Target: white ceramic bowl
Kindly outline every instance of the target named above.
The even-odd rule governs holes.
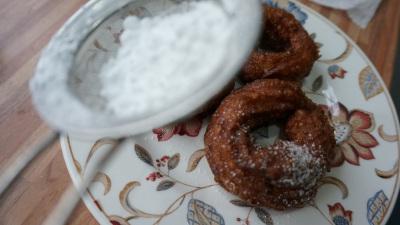
[[[124,120],[114,118],[102,112],[100,107],[93,107],[92,102],[102,103],[98,96],[99,84],[96,74],[101,66],[110,57],[114,54],[118,47],[118,31],[121,27],[123,18],[129,15],[144,16],[142,17],[155,15],[170,5],[177,4],[177,0],[164,1],[154,0],[150,1],[142,0],[94,0],[89,2],[78,11],[57,33],[43,52],[38,64],[35,76],[31,82],[33,102],[43,119],[56,129],[84,139],[90,139],[107,136],[116,137],[135,135],[164,125],[194,114],[216,95],[233,79],[244,63],[253,48],[258,36],[261,18],[260,4],[258,0],[238,0],[238,7],[232,10],[235,14],[232,19],[237,35],[233,35],[225,62],[209,81],[207,85],[196,90],[183,100],[157,113],[134,120],[128,118]],[[155,12],[144,11],[144,5],[154,4]]]

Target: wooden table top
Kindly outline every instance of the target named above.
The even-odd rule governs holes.
[[[32,74],[40,52],[55,32],[80,6],[84,4],[86,0],[0,0],[0,142],[0,172],[16,158],[25,149],[35,143],[49,131],[45,124],[41,121],[32,106],[28,86],[28,82]],[[62,157],[60,147],[57,143],[38,158],[33,165],[26,169],[20,177],[0,200],[0,225],[40,224],[57,202],[62,193],[71,182]],[[376,66],[388,87],[392,79],[397,42],[400,28],[400,12],[397,0],[384,0],[368,29],[362,30],[355,25],[347,18],[346,13],[322,7],[305,0],[300,0],[334,22],[355,40]],[[93,225],[98,224],[81,202],[72,216],[69,224],[76,225],[80,224]]]

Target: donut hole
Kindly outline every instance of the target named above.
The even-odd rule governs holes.
[[[256,128],[250,132],[250,137],[253,143],[257,146],[266,147],[273,144],[279,139],[281,139],[283,135],[282,124],[281,122],[276,122],[274,123],[269,123],[262,126]]]
[[[290,44],[289,40],[287,40],[281,37],[277,34],[277,32],[272,29],[268,29],[268,25],[267,27],[260,38],[259,42],[258,47],[259,50],[265,52],[283,52],[289,49],[290,48]]]

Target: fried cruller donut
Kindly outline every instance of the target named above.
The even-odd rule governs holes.
[[[257,49],[251,55],[247,63],[242,70],[241,77],[243,81],[248,82],[258,79],[265,78],[275,78],[283,80],[291,80],[300,81],[307,76],[310,72],[314,63],[319,58],[319,53],[318,48],[312,39],[301,25],[292,14],[281,9],[264,6],[264,24],[263,33]]]
[[[292,82],[272,79],[266,79],[253,82],[235,91],[224,99],[212,118],[205,135],[206,157],[217,182],[228,191],[238,196],[249,204],[281,210],[302,207],[310,203],[316,195],[318,182],[329,169],[327,158],[335,145],[334,132],[321,108],[306,97],[298,85]],[[287,121],[283,128],[285,137],[270,146],[262,147],[255,144],[251,137],[250,132],[266,123],[283,119]]]

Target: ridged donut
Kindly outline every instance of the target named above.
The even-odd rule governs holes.
[[[225,98],[213,116],[205,134],[206,157],[217,182],[228,191],[238,196],[249,204],[281,210],[302,207],[311,202],[316,195],[317,183],[329,169],[327,158],[335,145],[334,132],[321,108],[306,97],[298,85],[293,82],[272,79],[256,80],[235,91]],[[251,137],[251,131],[258,127],[275,121],[284,121],[283,132],[283,137],[274,144],[264,147],[255,144]]]
[[[292,14],[281,9],[264,6],[264,24],[263,33],[258,46],[251,55],[241,72],[241,77],[243,81],[248,82],[259,79],[266,78],[275,78],[283,80],[290,80],[299,81],[306,77],[310,72],[314,63],[319,58],[319,53],[318,48],[303,26],[298,22]]]

